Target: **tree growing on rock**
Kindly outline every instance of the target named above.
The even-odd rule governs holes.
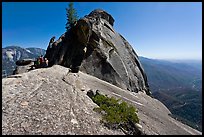
[[[73,2],[70,2],[67,8],[66,9],[67,21],[65,29],[66,27],[66,31],[67,31],[74,26],[75,23],[78,19],[77,13],[74,7],[73,6]]]

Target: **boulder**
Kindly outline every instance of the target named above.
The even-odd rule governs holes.
[[[132,47],[123,36],[116,32],[113,27],[114,20],[112,16],[105,11],[100,9],[98,9],[93,11],[88,15],[78,20],[75,26],[65,33],[63,40],[58,40],[59,42],[52,45],[52,49],[48,47],[45,57],[48,58],[50,66],[57,64],[70,68],[76,72],[81,71],[94,76],[111,83],[121,88],[126,89],[133,92],[144,92],[149,95],[151,94],[150,92],[148,83],[146,75],[136,53]]]
[[[27,64],[29,65],[20,66],[16,66],[15,70],[13,71],[13,75],[24,73],[29,72],[31,69],[32,71],[32,68],[33,64]]]
[[[17,65],[14,71],[13,70],[13,75],[24,73],[25,73],[29,71],[35,69],[33,68],[34,64],[34,60],[30,59],[22,59],[24,60],[20,60],[16,61],[16,65]]]
[[[21,66],[27,65],[31,63],[32,61],[33,63],[33,59],[25,59],[21,60],[17,60],[16,62],[16,65]]]

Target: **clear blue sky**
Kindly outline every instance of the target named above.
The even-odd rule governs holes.
[[[76,8],[79,18],[89,14],[93,9],[101,8],[111,14],[115,20],[114,29],[125,37],[128,42],[132,45],[138,55],[151,58],[166,59],[202,59],[202,2],[191,3],[193,2],[169,2],[114,2],[74,2],[74,7]],[[68,2],[2,2],[2,46],[4,47],[14,45],[24,47],[38,47],[46,49],[50,39],[53,36],[58,37],[65,32],[66,16],[66,12],[65,8],[68,6]]]

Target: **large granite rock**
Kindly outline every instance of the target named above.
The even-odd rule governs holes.
[[[201,135],[202,133],[174,119],[170,116],[171,112],[160,102],[142,92],[137,93],[129,92],[100,79],[82,72],[76,73],[66,73],[70,70],[65,67],[57,65],[52,66],[54,67],[38,69],[25,73],[14,75],[15,77],[2,79],[2,135],[36,135],[40,134],[47,135],[68,135],[72,134],[83,135],[122,135],[127,134],[121,130],[116,130],[108,129],[104,124],[100,123],[101,115],[93,110],[97,106],[86,93],[91,90],[95,91],[99,90],[103,94],[121,99],[134,106],[138,111],[139,123],[142,131],[148,135]]]
[[[63,66],[71,68],[74,72],[78,72],[78,70],[97,77],[113,84],[124,89],[126,89],[133,92],[137,92],[141,91],[146,93],[146,94],[150,95],[149,85],[148,84],[146,75],[136,53],[130,44],[118,33],[113,29],[114,20],[112,16],[103,10],[98,9],[93,11],[88,15],[83,18],[79,19],[76,24],[72,29],[61,36],[58,40],[54,42],[49,44],[45,57],[47,57],[49,61],[49,65],[51,66],[55,64],[63,65]]]

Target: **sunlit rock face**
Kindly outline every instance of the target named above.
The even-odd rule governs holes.
[[[98,9],[93,11],[88,15],[78,20],[75,26],[68,32],[64,34],[56,41],[49,46],[48,45],[47,51],[45,57],[47,57],[49,61],[50,66],[57,64],[74,69],[78,71],[78,69],[86,73],[97,77],[113,84],[124,89],[126,89],[133,92],[137,92],[141,91],[150,94],[149,87],[146,75],[136,53],[130,44],[126,40],[123,36],[116,32],[113,27],[114,21],[113,17],[105,11],[100,9]]]
[[[136,92],[129,92],[114,85],[90,75],[80,71],[77,73],[67,73],[69,68],[58,65],[51,66],[53,67],[37,69],[24,73],[18,74],[11,77],[2,79],[2,134],[5,135],[70,135],[74,134],[77,135],[123,135],[128,133],[120,129],[110,129],[100,122],[102,118],[101,114],[94,111],[94,108],[99,107],[92,100],[87,93],[91,90],[95,92],[99,91],[101,94],[120,99],[134,106],[138,111],[138,113],[140,128],[137,128],[147,135],[201,135],[202,133],[172,118],[171,113],[160,101],[149,96],[142,92],[134,93]]]

